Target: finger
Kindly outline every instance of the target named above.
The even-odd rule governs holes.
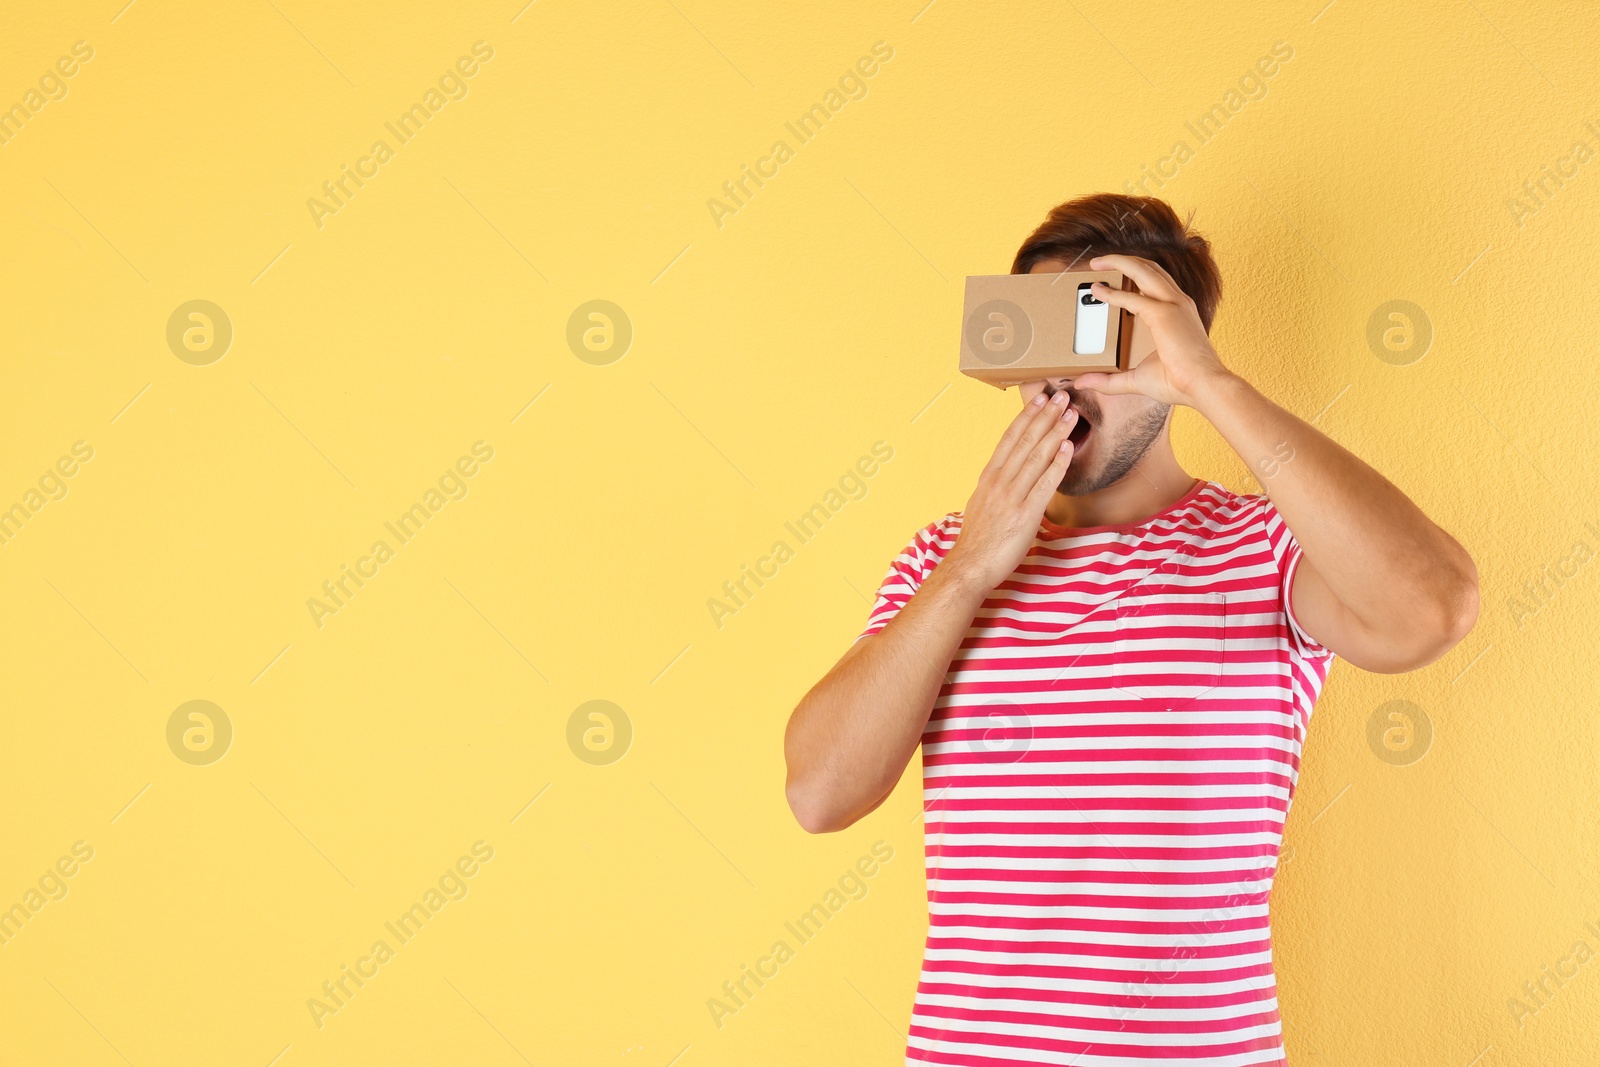
[[[1091,294],[1094,298],[1111,305],[1128,310],[1135,314],[1147,313],[1164,302],[1147,295],[1126,290],[1113,289],[1104,282],[1096,281],[1091,285]]]
[[[1154,260],[1146,258],[1141,258],[1141,262],[1145,264],[1161,278],[1165,279],[1172,287],[1175,292],[1182,292],[1182,287],[1165,267],[1160,263]]]
[[[1003,433],[990,460],[985,468],[986,471],[1002,469],[1011,454],[1017,441],[1022,435],[1031,421],[1047,405],[1048,397],[1041,391],[1029,403],[1024,405]]]
[[[1091,390],[1106,395],[1116,395],[1137,394],[1141,392],[1134,383],[1134,375],[1130,370],[1121,372],[1091,372],[1078,375],[1074,381],[1074,389]]]
[[[1055,455],[1044,471],[1039,474],[1027,496],[1027,503],[1031,513],[1042,515],[1051,496],[1057,491],[1075,453],[1075,446],[1064,438]]]
[[[1025,458],[1038,442],[1060,419],[1069,398],[1058,394],[1049,397],[1042,406],[1030,409],[1033,413],[1032,417],[1022,428],[1011,444],[1011,452],[1003,459],[998,478],[1002,485],[1012,480]]]
[[[1038,476],[1052,461],[1058,452],[1062,441],[1066,440],[1079,418],[1078,411],[1069,409],[1039,440],[1020,457],[1019,461],[1009,472],[1010,476],[1008,484],[1014,495],[1013,499],[1024,499],[1031,489]]]
[[[1013,444],[1011,453],[1006,459],[998,478],[1000,484],[1007,484],[1015,478],[1017,470],[1026,463],[1027,458],[1042,439],[1057,425],[1067,410],[1070,397],[1058,393],[1049,396],[1042,408],[1023,429]]]
[[[1160,265],[1148,259],[1120,254],[1112,254],[1091,260],[1091,269],[1118,270],[1135,281],[1141,292],[1168,301],[1179,302],[1185,294]]]

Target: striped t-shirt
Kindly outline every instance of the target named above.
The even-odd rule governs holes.
[[[1104,1067],[1162,1061],[1219,1066],[1284,1063],[1267,907],[1311,713],[1334,657],[1294,619],[1287,594],[1301,550],[1270,500],[1199,480],[1184,499],[1138,524],[1067,529],[1045,520],[1026,559],[985,599],[949,667],[922,739],[929,930],[908,1036],[907,1062],[986,1067],[1027,1064]],[[956,541],[963,518],[958,511],[922,529],[891,565],[860,639],[882,630]]]

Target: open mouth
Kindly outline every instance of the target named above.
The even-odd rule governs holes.
[[[1068,435],[1068,439],[1073,443],[1075,449],[1080,449],[1092,431],[1092,426],[1080,410],[1078,414],[1078,420]]]

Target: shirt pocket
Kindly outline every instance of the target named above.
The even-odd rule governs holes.
[[[1116,601],[1116,634],[1113,645],[1113,686],[1140,700],[1162,703],[1173,708],[1190,702],[1221,686],[1227,645],[1227,602],[1223,593],[1175,591],[1155,596],[1123,596]]]

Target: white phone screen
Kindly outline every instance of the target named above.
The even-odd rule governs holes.
[[[1077,290],[1074,347],[1074,354],[1086,355],[1104,353],[1108,327],[1108,305],[1091,296],[1091,283],[1081,283]]]

